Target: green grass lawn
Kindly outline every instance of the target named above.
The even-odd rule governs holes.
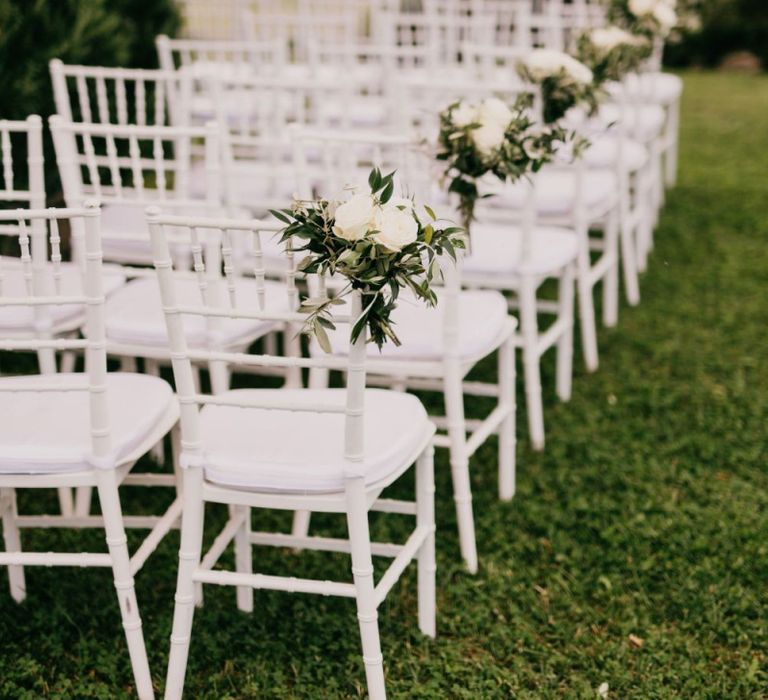
[[[664,210],[638,308],[623,307],[618,328],[600,332],[601,366],[597,375],[585,375],[578,354],[572,402],[559,405],[554,399],[552,360],[546,368],[548,446],[542,455],[527,449],[524,410],[520,410],[518,494],[511,504],[496,501],[495,445],[486,445],[474,459],[473,482],[481,571],[467,576],[460,563],[446,454],[437,452],[438,638],[422,639],[416,626],[415,571],[410,569],[379,611],[389,695],[402,698],[595,698],[598,685],[608,682],[611,698],[768,698],[768,505],[767,438],[768,204],[768,78],[694,73],[685,75],[680,179]],[[257,591],[253,615],[236,611],[234,590],[208,587],[205,607],[196,614],[187,684],[189,698],[327,698],[364,696],[365,687],[353,601]],[[132,692],[132,680],[110,574],[99,570],[27,569],[28,601],[18,606],[0,590],[0,698],[111,698]],[[136,580],[151,664],[159,688],[164,677],[174,593],[178,534],[166,539]],[[349,576],[345,556],[256,550],[259,570],[325,578]],[[102,547],[99,533],[28,533],[27,548]],[[163,495],[125,494],[126,510],[142,510],[163,504]],[[393,516],[374,522],[374,535],[401,538],[406,525]],[[284,514],[256,513],[255,526],[289,526]],[[344,533],[342,518],[317,518],[316,530]],[[208,512],[208,538],[225,516],[213,507]],[[42,507],[27,495],[20,502],[28,510]]]

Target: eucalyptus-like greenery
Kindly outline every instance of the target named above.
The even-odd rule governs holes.
[[[461,102],[453,103],[440,114],[440,126],[437,159],[446,162],[444,173],[449,182],[449,192],[457,194],[464,227],[469,231],[478,199],[492,195],[479,193],[478,180],[490,173],[503,182],[514,182],[532,172],[536,172],[553,158],[558,146],[570,142],[580,145],[573,133],[558,125],[544,126],[536,123],[531,116],[532,96],[521,95],[509,111],[510,117],[506,127],[501,128],[501,140],[492,148],[480,148],[476,138],[479,131],[487,129],[487,116],[483,112],[483,105],[469,106]],[[468,109],[473,110],[476,116],[468,121],[465,116]]]
[[[656,6],[666,6],[666,11],[657,13],[653,10],[641,14],[633,11],[633,0],[609,0],[607,16],[610,21],[626,29],[632,33],[650,39],[665,39],[675,27],[677,23],[677,17],[674,10],[675,4],[674,0],[657,0]]]
[[[634,41],[621,42],[611,46],[601,46],[596,43],[591,32],[585,32],[577,39],[575,55],[577,59],[589,67],[592,71],[596,85],[601,86],[606,82],[620,81],[629,73],[635,72],[651,54],[652,48],[652,43],[643,36],[631,35]]]
[[[433,210],[425,204],[424,209],[429,221],[423,224],[412,200],[400,198],[393,200],[395,172],[384,175],[377,167],[371,171],[368,181],[370,188],[370,217],[359,235],[352,236],[337,224],[336,215],[343,203],[321,199],[309,201],[296,200],[290,209],[273,210],[271,214],[287,225],[282,234],[282,241],[302,242],[295,250],[306,254],[297,268],[307,274],[333,275],[346,279],[346,286],[332,298],[309,298],[303,301],[301,310],[308,313],[304,331],[313,336],[327,353],[332,350],[326,330],[335,330],[331,307],[345,303],[343,298],[355,289],[361,291],[363,312],[352,326],[351,340],[356,341],[367,325],[369,340],[380,348],[388,340],[401,345],[391,320],[401,290],[408,289],[428,306],[435,306],[438,301],[432,285],[440,275],[438,258],[446,254],[455,262],[456,250],[465,248],[463,229],[455,226],[440,226]],[[396,226],[404,234],[398,241],[387,226]]]
[[[560,120],[572,108],[580,105],[585,107],[590,115],[596,112],[603,95],[599,88],[599,84],[593,81],[583,82],[574,79],[565,69],[561,69],[554,73],[542,78],[536,77],[527,67],[523,61],[518,66],[518,72],[522,79],[540,87],[542,102],[542,114],[545,123],[552,124]]]

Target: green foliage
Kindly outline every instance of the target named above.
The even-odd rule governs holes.
[[[545,163],[551,161],[558,145],[574,140],[574,134],[557,125],[545,127],[535,124],[530,113],[533,99],[528,95],[521,95],[509,110],[510,116],[501,144],[489,151],[482,151],[475,142],[474,133],[482,127],[484,105],[489,101],[476,106],[458,102],[451,105],[440,114],[437,159],[446,162],[444,173],[449,182],[449,191],[457,195],[464,226],[469,232],[477,201],[482,196],[478,188],[479,179],[490,173],[501,181],[514,182],[529,173],[538,171]],[[476,112],[478,118],[474,122],[456,124],[457,110]]]
[[[768,64],[768,4],[763,0],[697,0],[700,12],[700,27],[684,32],[679,42],[667,45],[665,52],[665,63],[672,66],[700,66],[715,67],[730,53],[740,51],[749,51],[760,59],[764,69]]]
[[[597,110],[601,96],[597,82],[583,83],[573,80],[564,69],[560,69],[557,73],[547,76],[542,79],[536,79],[526,68],[522,61],[518,67],[518,72],[525,81],[539,85],[541,90],[543,119],[546,124],[552,124],[562,119],[571,108],[581,105],[586,107],[588,114],[594,114]]]
[[[416,212],[415,204],[408,199],[393,205],[412,221],[413,239],[395,250],[383,244],[377,237],[386,224],[386,219],[370,222],[369,228],[356,239],[343,238],[337,231],[334,213],[343,203],[320,200],[310,202],[297,201],[291,209],[271,211],[276,218],[287,225],[281,238],[285,243],[297,239],[303,243],[295,250],[306,253],[298,268],[307,274],[334,275],[346,279],[348,285],[331,299],[306,299],[301,310],[309,313],[304,331],[313,334],[326,352],[332,351],[325,329],[334,329],[332,307],[343,303],[342,298],[353,290],[360,290],[363,312],[352,328],[351,339],[354,343],[367,326],[370,341],[380,348],[387,340],[401,345],[389,319],[396,307],[401,289],[410,289],[416,298],[433,307],[438,301],[431,285],[439,272],[438,258],[446,254],[455,260],[455,249],[464,247],[461,228],[438,226],[431,208],[424,208],[432,222],[423,224]],[[391,202],[394,191],[394,172],[384,175],[375,167],[369,175],[372,208],[379,213]]]
[[[595,85],[600,86],[609,81],[620,81],[629,73],[637,70],[646,59],[650,56],[652,47],[650,43],[641,39],[637,41],[629,41],[618,44],[609,49],[598,46],[592,41],[590,32],[584,32],[577,38],[575,55],[577,59],[589,67],[593,74]],[[639,39],[632,34],[633,39]]]
[[[59,58],[66,63],[93,65],[134,67],[157,67],[154,39],[158,33],[175,33],[180,21],[173,0],[0,0],[0,94],[2,98],[0,118],[22,119],[31,114],[40,114],[45,119],[55,111],[48,64],[50,59]],[[46,178],[49,197],[58,192],[58,181],[53,151],[47,138],[46,149]]]
[[[768,221],[764,180],[768,165],[764,104],[768,101],[768,78],[695,73],[685,75],[680,183],[668,196],[638,308],[622,307],[618,328],[600,330],[601,367],[596,374],[585,374],[577,352],[572,401],[562,404],[554,397],[554,357],[542,359],[548,447],[538,454],[527,447],[524,384],[518,380],[518,489],[512,503],[498,502],[496,443],[485,444],[471,460],[471,478],[481,571],[472,577],[461,566],[447,450],[436,451],[437,638],[430,641],[417,632],[416,569],[412,564],[378,610],[389,697],[395,700],[596,700],[596,689],[606,681],[610,700],[758,700],[768,689],[768,474],[765,460],[768,370],[765,358],[765,272],[768,267]],[[354,601],[257,590],[254,614],[239,613],[232,587],[205,586],[205,605],[195,611],[185,697],[202,699],[335,700],[366,696]],[[19,606],[9,597],[6,572],[0,568],[0,698],[136,698],[111,575],[107,570],[31,567],[26,569],[28,600]],[[179,548],[179,531],[172,531],[135,578],[157,696],[161,697],[168,655]],[[349,555],[255,547],[254,571],[350,582]],[[21,539],[26,550],[106,551],[102,531],[25,530]],[[158,513],[174,497],[162,489],[126,488],[122,492],[124,513]],[[379,541],[404,542],[414,520],[399,515],[371,514],[372,535]],[[55,512],[55,493],[20,491],[22,513]],[[347,536],[344,516],[312,515],[312,535]],[[254,510],[253,527],[290,532],[292,514]],[[205,523],[206,548],[229,517],[226,506],[208,505]],[[394,498],[413,498],[413,479],[405,477],[388,492]],[[486,398],[467,401],[467,417],[482,418],[490,407]],[[492,357],[469,378],[481,381],[496,378]],[[266,378],[236,376],[236,386],[265,386]],[[4,373],[21,366],[5,354],[0,359]],[[430,410],[440,411],[440,398],[425,394]],[[219,565],[233,567],[231,547]],[[140,537],[131,532],[129,539],[134,552]],[[643,640],[641,648],[629,641],[630,633]]]

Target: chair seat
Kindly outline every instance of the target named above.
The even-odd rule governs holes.
[[[633,84],[630,89],[631,96],[636,99],[648,100],[654,103],[666,106],[680,99],[683,89],[683,81],[679,76],[667,73],[660,73],[643,74],[640,81]]]
[[[8,334],[19,335],[33,334],[35,330],[35,313],[32,306],[6,306],[0,309],[0,329]],[[74,305],[69,304],[41,307],[41,312],[49,319],[53,332],[61,332],[79,327],[83,321],[85,312],[84,305]],[[21,262],[4,258],[2,262],[3,294],[18,297],[26,296],[26,283]],[[61,295],[79,295],[83,293],[82,285],[83,271],[76,263],[61,263]],[[103,270],[103,286],[105,294],[109,295],[124,284],[126,278],[118,266],[104,265]],[[40,278],[40,295],[56,296],[51,265]]]
[[[600,107],[598,118],[605,126],[618,122],[631,131],[635,138],[643,143],[647,143],[659,137],[664,127],[666,117],[664,109],[660,105],[652,104],[634,105],[624,110],[619,104],[607,103]]]
[[[109,342],[167,348],[168,339],[158,283],[155,277],[135,279],[115,293],[106,301],[106,335]],[[272,322],[246,319],[222,319],[216,341],[217,347],[235,347],[249,343],[273,329],[276,324]],[[184,316],[184,326],[187,342],[190,346],[201,348],[207,345],[206,321],[201,316]],[[191,277],[177,280],[175,288],[179,304],[197,306],[201,304],[201,296],[197,281]],[[247,308],[249,301],[256,311],[257,285],[256,280],[239,278],[236,282],[236,299],[239,308]],[[274,310],[286,311],[287,303],[283,286],[267,282],[265,286],[267,306]],[[229,306],[227,290],[221,286],[218,290],[225,306]]]
[[[567,216],[575,209],[577,178],[576,171],[550,168],[544,168],[535,177],[534,181],[536,209],[539,216],[552,218]],[[598,211],[600,215],[613,206],[618,193],[618,183],[615,173],[608,169],[589,169],[583,174],[582,191],[583,202],[591,212]],[[491,208],[501,207],[519,210],[523,208],[527,200],[530,185],[522,180],[511,184],[504,184],[494,177],[484,179],[483,192],[492,192],[496,195],[482,202]]]
[[[440,303],[440,291],[437,306],[431,308],[426,306],[409,292],[402,292],[398,300],[398,308],[392,313],[393,329],[401,342],[400,347],[389,341],[380,349],[371,343],[368,347],[369,371],[374,372],[376,358],[392,360],[441,361],[445,355],[443,337],[443,316],[445,303]],[[458,301],[459,319],[459,355],[462,360],[469,361],[484,357],[496,349],[513,319],[509,318],[506,298],[499,292],[487,290],[465,290],[460,292]],[[349,325],[343,324],[329,334],[333,355],[347,355],[349,348]],[[324,354],[316,343],[311,343],[311,353],[316,356]],[[334,307],[341,310],[337,313],[344,313],[344,307]]]
[[[0,391],[0,474],[47,474],[76,472],[90,469],[91,442],[89,424],[89,391],[10,392]],[[106,388],[112,444],[112,458],[116,466],[131,455],[134,459],[141,455],[136,453],[148,439],[156,435],[158,428],[165,420],[168,430],[175,422],[178,411],[172,388],[163,380],[152,376],[127,373],[111,373],[107,375]],[[87,388],[87,376],[80,373],[9,377],[0,379],[0,387],[19,385],[28,386],[57,384],[63,387],[81,386]],[[153,438],[144,451],[152,447]]]
[[[647,164],[649,157],[647,148],[640,143],[631,139],[612,136],[602,136],[591,139],[591,144],[584,155],[585,161],[590,168],[605,168],[615,166],[619,156],[619,148],[621,144],[621,154],[625,168],[630,172],[635,172],[641,169]]]
[[[244,490],[289,493],[313,493],[343,491],[346,465],[344,454],[344,413],[316,413],[305,411],[272,410],[213,405],[206,405],[201,411],[200,421],[205,479],[213,483]],[[365,457],[363,468],[366,484],[370,485],[397,474],[414,459],[431,437],[432,426],[420,401],[413,395],[369,388],[365,393]],[[264,397],[299,406],[304,405],[345,406],[346,389],[312,390],[273,390],[243,389],[223,393],[222,398],[254,400]]]
[[[576,233],[567,229],[552,227],[536,227],[530,234],[530,251],[525,263],[521,258],[523,239],[521,228],[505,224],[484,223],[479,221],[472,224],[471,232],[471,252],[464,259],[464,274],[469,279],[483,275],[494,276],[504,276],[525,274],[544,275],[553,274],[577,258],[578,240]]]

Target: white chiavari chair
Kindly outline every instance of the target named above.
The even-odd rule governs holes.
[[[386,696],[376,610],[412,559],[418,560],[419,627],[426,635],[435,635],[435,582],[433,481],[431,440],[435,430],[419,400],[409,394],[366,389],[366,333],[350,346],[348,358],[323,357],[309,359],[249,354],[210,353],[189,348],[181,324],[181,314],[196,313],[215,324],[222,316],[282,320],[299,328],[306,318],[302,313],[271,314],[264,310],[258,296],[239,297],[234,290],[227,310],[209,302],[203,286],[198,303],[187,306],[180,302],[166,232],[198,226],[219,230],[223,242],[227,236],[240,236],[246,241],[257,240],[265,229],[270,236],[276,225],[257,221],[200,220],[196,218],[165,216],[152,209],[148,214],[174,365],[174,374],[181,407],[183,487],[184,502],[178,581],[165,698],[181,698],[191,637],[196,584],[236,585],[238,608],[253,611],[253,588],[349,597],[356,600],[369,697],[379,699]],[[199,393],[193,382],[192,362],[226,360],[236,364],[345,369],[348,377],[347,389],[237,390],[214,396]],[[254,544],[349,552],[352,560],[353,584],[253,573],[252,548]],[[346,515],[350,539],[305,537],[251,531],[251,507],[332,512]],[[367,518],[370,510],[414,515],[417,525],[404,545],[371,542]],[[232,516],[208,552],[201,554],[204,510],[206,502],[229,503]],[[416,462],[416,503],[380,498],[381,492]],[[224,550],[234,539],[236,571],[212,569]],[[374,584],[372,555],[394,559],[378,583]],[[348,314],[334,319],[345,327],[362,313],[360,297],[355,293]],[[289,280],[284,289],[289,300],[295,298],[295,289]]]
[[[205,127],[152,127],[73,124],[53,116],[51,123],[65,195],[69,204],[95,196],[106,204],[104,219],[122,224],[119,229],[108,229],[102,237],[108,256],[122,263],[147,264],[151,262],[150,241],[143,212],[148,205],[161,205],[168,211],[183,211],[211,216],[222,215],[226,209],[219,201],[221,158],[219,147],[220,131],[214,122]],[[108,298],[106,331],[108,355],[121,358],[124,369],[134,369],[136,358],[143,358],[146,371],[157,374],[159,365],[169,363],[164,319],[159,311],[159,291],[154,273],[148,268],[124,267],[125,275],[135,278]],[[275,329],[274,324],[252,323],[224,323],[211,338],[199,324],[190,330],[190,343],[222,350],[245,350],[256,340]],[[192,199],[189,154],[195,141],[203,141],[206,200]],[[186,295],[195,295],[196,262],[184,240],[174,252],[179,266],[187,269]],[[255,293],[255,282],[245,276],[241,251],[233,251],[225,262],[237,277],[237,284],[243,294]],[[214,391],[225,391],[229,385],[229,374],[224,363],[216,363],[208,367]],[[200,247],[207,246],[206,231],[195,230]]]
[[[603,283],[605,325],[614,324],[618,311],[618,257],[619,211],[618,180],[612,169],[587,169],[582,160],[571,163],[566,161],[546,166],[534,178],[534,200],[539,224],[576,231],[579,239],[579,255],[577,269],[577,283],[582,343],[586,368],[592,372],[598,367],[598,351],[593,290],[598,283]],[[516,95],[527,91],[534,95],[533,115],[536,120],[540,103],[535,86],[526,86],[511,80],[501,83],[484,83],[480,74],[467,74],[442,80],[413,76],[401,82],[406,92],[400,92],[399,103],[403,105],[403,113],[413,122],[426,112],[438,113],[453,102],[464,97],[477,100],[496,94],[512,103]],[[526,181],[503,186],[491,176],[480,186],[488,193],[496,193],[494,197],[481,201],[479,211],[504,208],[509,216],[523,211],[530,191]],[[604,231],[604,242],[598,260],[591,260],[589,231],[595,227]],[[492,49],[493,58],[513,70],[520,53],[513,49],[506,58],[502,50]],[[470,54],[481,51],[477,44],[464,44],[471,66],[482,66],[482,62]]]
[[[529,434],[534,449],[543,449],[545,438],[540,364],[543,354],[554,346],[557,350],[556,391],[560,400],[567,401],[571,394],[573,349],[574,279],[580,239],[573,228],[545,224],[538,222],[532,188],[524,182],[514,186],[516,204],[512,207],[478,207],[478,221],[472,224],[470,252],[464,261],[463,284],[474,289],[490,289],[513,293],[510,306],[518,310],[521,325],[514,341],[522,351]],[[493,94],[511,103],[524,87],[507,82],[455,81],[420,81],[412,79],[401,84],[406,90],[400,93],[400,103],[409,106],[411,111],[403,110],[407,121],[402,128],[415,127],[422,138],[435,139],[437,115],[441,108],[461,98],[476,102]],[[539,299],[538,290],[546,279],[555,279],[558,283],[558,301]],[[554,314],[554,320],[545,329],[539,330],[539,313]],[[504,190],[498,183],[488,187],[502,195]]]
[[[0,191],[0,209],[17,208],[44,209],[45,203],[42,121],[38,115],[32,115],[22,122],[0,121],[0,159],[2,163],[2,187]],[[85,307],[62,306],[33,308],[19,306],[6,306],[0,313],[0,335],[24,338],[50,339],[76,334],[85,320]],[[50,243],[59,281],[70,291],[80,289],[82,278],[82,266],[64,260],[66,243],[54,219]],[[50,276],[43,274],[47,258],[45,222],[37,217],[30,222],[31,266],[34,284],[47,286],[51,281]],[[19,251],[15,248],[14,255],[4,258],[6,289],[24,290],[26,285],[24,261],[17,257]],[[36,351],[40,374],[55,374],[58,368],[55,349],[42,347]],[[122,285],[125,280],[121,270],[107,266],[104,270],[104,288],[107,295]],[[71,516],[74,506],[71,490],[61,487],[59,496],[62,513]],[[0,227],[0,240],[19,237],[18,226],[13,222],[4,222]],[[74,359],[73,353],[62,353],[62,371],[71,371]],[[26,163],[20,161],[25,151]]]
[[[25,566],[111,567],[139,698],[153,698],[153,692],[133,578],[179,517],[182,503],[178,497],[161,517],[122,517],[118,487],[124,484],[174,486],[173,476],[130,474],[133,464],[175,426],[180,411],[170,386],[156,377],[107,372],[105,345],[105,321],[98,206],[90,205],[83,208],[30,210],[0,213],[0,220],[17,225],[25,285],[7,284],[0,264],[0,309],[24,306],[35,311],[64,305],[84,310],[87,317],[85,338],[19,338],[0,333],[0,350],[33,352],[39,349],[85,352],[85,372],[3,377],[0,383],[0,497],[5,551],[0,553],[0,565],[8,566],[11,594],[19,603],[26,597]],[[102,515],[19,515],[15,490],[58,487],[97,487]],[[108,553],[22,552],[21,528],[104,528]],[[83,281],[76,287],[63,275],[57,253],[58,224],[64,219],[81,224],[71,228],[76,235],[83,234]],[[33,270],[30,239],[32,220],[42,222],[45,242],[51,242],[51,258],[43,269]],[[125,526],[151,530],[131,558],[127,547]],[[49,283],[41,286],[39,278],[42,273],[49,275]]]
[[[433,418],[445,432],[436,437],[436,445],[449,448],[461,552],[470,572],[477,571],[477,551],[474,533],[469,463],[478,448],[493,434],[498,434],[499,476],[499,495],[504,500],[512,499],[515,491],[515,429],[514,348],[512,338],[516,323],[507,313],[506,301],[500,293],[480,290],[461,291],[461,271],[450,264],[444,269],[445,283],[437,309],[422,308],[407,293],[393,316],[402,346],[386,345],[379,351],[371,346],[368,353],[369,381],[401,389],[412,388],[441,393],[444,399],[446,416]],[[293,131],[299,195],[339,196],[346,185],[363,184],[367,173],[373,165],[385,171],[398,170],[398,180],[416,200],[426,202],[432,189],[429,177],[431,166],[414,141],[407,137],[358,132],[344,134],[298,129]],[[476,364],[496,352],[498,375],[496,383],[482,383],[465,379]],[[496,399],[496,404],[484,419],[470,419],[465,416],[465,396],[486,396]],[[344,332],[329,332],[333,355],[342,357],[347,351]],[[327,373],[315,371],[310,374],[310,386],[327,386]],[[307,515],[297,514],[294,532],[305,533],[308,526]],[[312,344],[313,357],[321,355],[323,350]],[[320,152],[320,157],[311,161],[309,156]],[[440,206],[434,208],[440,216]]]

